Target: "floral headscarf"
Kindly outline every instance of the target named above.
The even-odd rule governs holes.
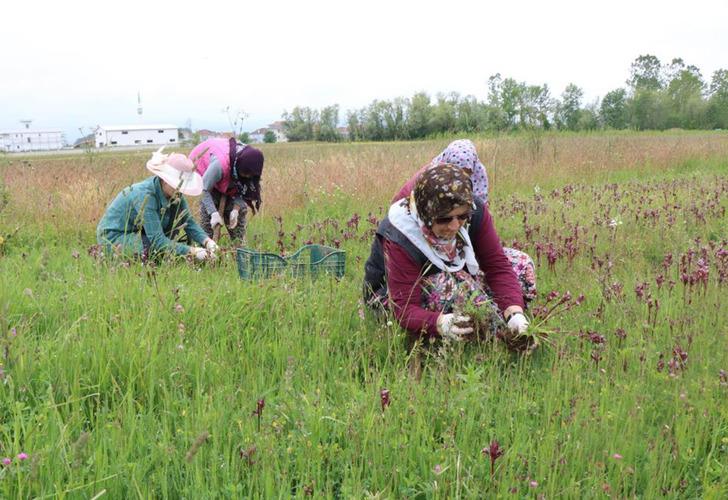
[[[444,216],[459,206],[473,206],[473,195],[469,172],[457,166],[449,164],[439,164],[424,171],[418,178],[413,192],[417,213],[427,228],[431,228],[436,217]]]
[[[477,199],[481,200],[484,205],[488,200],[488,177],[484,166],[479,160],[475,146],[470,140],[464,139],[451,142],[445,150],[432,160],[431,165],[434,166],[443,163],[451,164],[469,171],[473,187],[473,196]]]
[[[462,225],[452,239],[439,238],[432,230],[435,218],[445,216],[455,208],[465,206],[473,207],[472,184],[467,170],[448,164],[441,164],[421,172],[417,178],[414,190],[409,196],[392,204],[388,213],[388,217],[393,226],[406,236],[409,241],[417,247],[433,265],[444,271],[455,272],[467,267],[468,272],[473,275],[478,272],[479,267],[466,226]]]

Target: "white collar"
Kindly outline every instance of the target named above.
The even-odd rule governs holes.
[[[402,199],[391,205],[388,214],[389,221],[414,245],[419,249],[432,264],[443,271],[452,272],[460,271],[466,266],[469,273],[474,276],[479,270],[479,265],[476,259],[470,238],[465,226],[461,227],[458,233],[462,238],[465,244],[464,249],[464,258],[459,253],[452,261],[448,261],[445,255],[435,251],[427,242],[420,227],[420,221],[415,209],[410,211]]]

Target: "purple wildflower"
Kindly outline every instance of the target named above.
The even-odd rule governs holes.
[[[387,407],[391,404],[390,395],[390,391],[387,389],[382,388],[380,392],[380,400],[383,413]]]
[[[491,476],[495,475],[494,474],[494,466],[497,459],[503,455],[504,451],[500,446],[497,440],[493,440],[487,448],[482,448],[482,454],[485,456],[489,456],[490,460],[491,470]]]

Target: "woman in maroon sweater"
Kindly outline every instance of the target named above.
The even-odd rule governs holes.
[[[466,340],[473,331],[471,319],[457,313],[467,301],[488,308],[493,316],[493,329],[502,317],[513,332],[524,333],[529,325],[522,311],[525,306],[522,288],[511,264],[504,253],[487,207],[473,196],[469,171],[450,164],[440,164],[421,172],[411,195],[394,203],[379,227],[370,258],[366,263],[365,296],[370,306],[384,305],[391,307],[400,325],[415,335],[444,338],[453,341]]]

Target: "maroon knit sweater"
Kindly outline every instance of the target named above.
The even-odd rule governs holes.
[[[436,322],[440,313],[426,310],[421,307],[422,297],[420,278],[421,268],[402,246],[385,239],[383,245],[388,289],[396,318],[402,327],[415,334],[425,331],[428,335],[437,336]],[[486,206],[481,228],[476,239],[472,241],[476,258],[482,270],[485,274],[486,282],[494,294],[493,299],[502,311],[513,305],[525,307],[520,286],[513,270],[503,251],[490,214]]]

